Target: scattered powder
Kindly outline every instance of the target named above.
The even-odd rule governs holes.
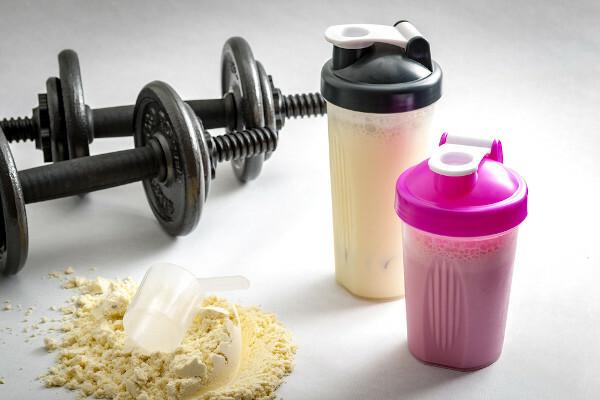
[[[51,278],[60,278],[62,275],[63,274],[59,271],[53,271],[47,274]]]
[[[68,289],[75,288],[82,286],[87,283],[88,279],[80,277],[76,277],[67,280],[63,283],[62,288]]]
[[[289,332],[280,324],[275,316],[255,307],[236,306],[221,298],[207,297],[202,302],[203,311],[198,313],[181,345],[172,353],[144,354],[127,347],[122,318],[138,286],[130,279],[118,280],[71,278],[65,286],[78,289],[79,294],[71,300],[72,306],[61,308],[65,321],[61,327],[63,334],[60,340],[45,338],[44,345],[49,352],[57,351],[56,362],[42,379],[47,387],[60,386],[79,391],[82,396],[119,400],[130,399],[142,400],[157,399],[273,399],[277,388],[291,371],[295,349]],[[234,342],[233,327],[242,333],[242,355],[239,370],[228,383],[218,373],[228,363],[226,348]]]
[[[0,384],[5,384],[5,381],[3,377],[0,377]]]
[[[51,352],[57,349],[58,347],[58,343],[55,339],[48,337],[47,336],[44,340],[44,345],[47,351],[50,352]]]
[[[73,267],[70,266],[68,267],[64,270],[64,274],[67,275],[69,275],[75,273],[75,271]]]
[[[6,311],[11,311],[12,309],[12,304],[8,302],[5,302],[3,306],[3,310]]]

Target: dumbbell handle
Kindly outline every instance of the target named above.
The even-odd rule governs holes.
[[[144,147],[63,161],[19,171],[18,175],[26,204],[71,196],[123,185],[150,178],[164,176],[166,162],[163,151],[157,140],[151,139]],[[258,128],[249,130],[233,132],[209,138],[210,163],[235,160],[275,151],[278,140],[277,132],[269,128]]]
[[[71,196],[118,186],[157,176],[161,173],[161,169],[164,164],[162,151],[159,145],[150,144],[143,147],[69,160],[23,170],[18,172],[19,179],[26,204]]]
[[[232,93],[228,93],[222,99],[192,100],[186,101],[191,107],[194,112],[203,122],[205,129],[209,129],[226,127],[233,128],[237,127],[237,113]],[[133,112],[134,106],[119,106],[115,107],[92,109],[94,137],[100,138],[105,137],[123,137],[132,135]],[[289,118],[308,117],[326,114],[326,102],[319,93],[304,93],[282,96],[281,117]],[[0,120],[0,126],[9,142],[25,140],[37,140],[40,134],[33,118],[27,117],[20,117]]]
[[[132,135],[133,125],[134,105],[128,105],[126,106],[121,106],[93,109],[92,114],[94,138],[120,137]],[[233,120],[236,114],[233,96],[227,95],[223,98],[219,99],[196,100],[186,101],[186,102],[203,123],[204,129],[209,129],[220,128],[229,126],[234,127],[236,126]]]
[[[209,129],[228,127],[233,130],[237,125],[237,113],[233,94],[229,92],[219,99],[190,100],[186,102],[202,122],[205,129]],[[100,138],[130,136],[132,131],[132,126],[134,106],[118,106],[113,107],[94,109],[92,111],[94,138]],[[326,102],[319,93],[306,93],[283,96],[281,106],[281,118],[293,118],[322,115],[326,114]]]

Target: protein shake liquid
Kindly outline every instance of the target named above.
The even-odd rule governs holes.
[[[497,360],[502,350],[519,224],[524,220],[527,214],[527,186],[518,174],[504,166],[500,142],[444,136],[440,146],[431,158],[409,169],[399,177],[396,187],[396,211],[404,223],[404,236],[403,247],[405,272],[408,343],[409,349],[414,356],[425,362],[463,370],[483,368]]]
[[[402,237],[402,225],[393,211],[394,183],[398,174],[425,157],[435,102],[441,97],[441,71],[439,66],[431,61],[428,43],[409,22],[399,22],[396,26],[364,25],[343,25],[330,27],[326,32],[326,39],[334,44],[333,58],[322,69],[322,94],[328,102],[329,141],[336,276],[337,281],[355,295],[377,299],[394,298],[404,296],[402,247],[397,246]]]

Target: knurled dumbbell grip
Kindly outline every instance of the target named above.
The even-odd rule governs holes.
[[[157,176],[162,173],[163,153],[159,146],[150,142],[146,146],[133,149],[75,159],[23,170],[18,172],[19,179],[26,204],[65,197],[95,191],[126,184]]]
[[[116,107],[100,108],[92,110],[94,133],[94,138],[121,137],[132,136],[133,126],[134,106],[118,106]],[[231,109],[232,105],[227,100],[221,99],[209,99],[205,100],[196,100],[186,101],[191,107],[194,112],[201,120],[205,129],[223,128],[229,126],[235,126],[235,121],[229,122],[229,120],[234,113]]]

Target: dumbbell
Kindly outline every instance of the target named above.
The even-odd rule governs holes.
[[[64,50],[59,55],[59,78],[51,77],[46,82],[46,93],[38,95],[39,105],[33,111],[32,117],[4,119],[0,124],[9,142],[23,140],[34,140],[37,148],[42,150],[46,162],[66,160],[89,155],[89,144],[96,138],[128,136],[132,135],[132,119],[135,106],[126,106],[92,109],[85,104],[78,58],[73,50]],[[255,60],[249,44],[242,37],[233,37],[226,41],[222,51],[221,74],[222,98],[218,99],[187,101],[196,115],[202,120],[206,129],[217,128],[226,128],[231,131],[262,127],[267,127],[277,130],[281,129],[287,118],[324,115],[326,111],[326,103],[319,93],[300,94],[283,96],[280,90],[274,86],[272,77],[266,73],[261,63]],[[241,181],[248,181],[257,178],[267,154],[233,161],[234,172]]]
[[[276,130],[267,127],[229,133],[212,137],[204,130],[201,122],[170,86],[163,82],[155,81],[145,86],[138,96],[132,119],[136,149],[132,149],[62,161],[24,170],[17,171],[8,142],[0,128],[0,274],[9,275],[17,273],[24,265],[28,250],[28,232],[25,205],[118,186],[142,180],[149,204],[160,225],[169,234],[175,236],[184,235],[192,231],[198,222],[208,194],[215,163],[223,161],[237,160],[272,152],[276,149],[278,136]]]

